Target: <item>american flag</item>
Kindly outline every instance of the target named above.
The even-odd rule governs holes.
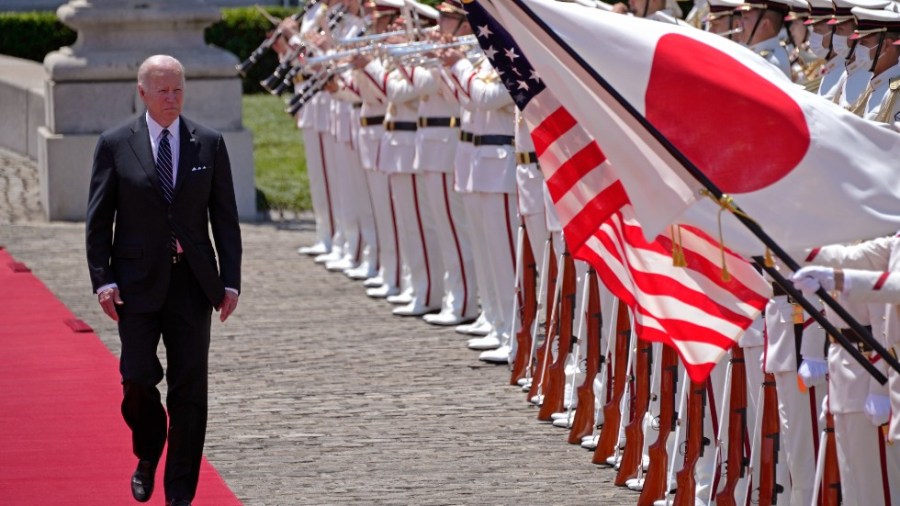
[[[649,243],[635,219],[626,193],[614,170],[598,144],[553,95],[508,32],[489,11],[483,0],[463,3],[468,19],[484,51],[519,108],[531,132],[539,162],[564,229],[566,242],[574,256],[592,264],[609,290],[630,306],[635,316],[635,330],[642,339],[662,342],[676,348],[692,379],[700,382],[756,318],[768,299],[769,288],[753,267],[739,256],[719,247],[719,243],[698,229],[690,227],[673,227],[672,237],[661,236]],[[686,266],[673,266],[673,255],[680,260],[683,253]],[[731,279],[723,280],[723,266],[727,267]]]

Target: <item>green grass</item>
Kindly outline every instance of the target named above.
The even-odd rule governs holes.
[[[257,206],[260,210],[277,209],[297,211],[311,209],[311,203],[306,168],[306,162],[301,133],[297,128],[293,119],[283,111],[285,106],[283,100],[267,94],[255,94],[243,96],[243,118],[246,127],[253,132],[255,173],[258,199]]]

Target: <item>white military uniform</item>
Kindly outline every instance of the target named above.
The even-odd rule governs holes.
[[[900,63],[898,63],[873,78],[870,83],[871,92],[864,113],[864,118],[891,126],[896,130],[900,131]]]
[[[327,264],[342,261],[347,254],[356,254],[347,247],[348,236],[345,232],[345,228],[348,224],[346,220],[343,204],[346,181],[341,179],[342,171],[339,165],[335,133],[334,101],[330,93],[320,92],[315,95],[307,107],[311,105],[314,112],[313,123],[319,134],[318,142],[321,150],[324,179],[329,196],[333,232],[332,239],[332,248],[330,253],[316,257],[315,262]],[[326,21],[338,7],[338,3],[326,10],[326,15],[317,17],[320,29],[327,31]]]
[[[480,69],[464,57],[452,66],[451,72],[456,81],[462,106],[472,111],[472,132],[474,136],[471,171],[466,179],[454,181],[457,187],[463,194],[471,225],[476,264],[481,263],[484,278],[479,277],[478,282],[489,284],[488,296],[492,298],[493,315],[488,315],[493,330],[491,334],[469,344],[476,349],[490,349],[510,344],[509,323],[515,300],[515,225],[517,221],[514,194],[516,187],[515,155],[513,146],[515,130],[514,102],[495,72],[486,62]]]
[[[840,91],[841,81],[841,77],[845,71],[846,54],[837,54],[829,60],[824,63],[820,70],[822,76],[817,93],[824,98],[831,100],[835,98]]]
[[[750,49],[766,59],[769,63],[778,68],[789,77],[791,77],[791,66],[790,57],[787,51],[781,42],[785,32],[783,32],[776,36],[759,42],[749,47]]]
[[[329,189],[328,174],[325,170],[322,145],[320,134],[316,126],[317,109],[318,103],[314,98],[300,110],[297,116],[297,126],[301,129],[307,164],[307,174],[309,181],[310,192],[316,225],[316,244],[309,248],[302,248],[300,252],[306,252],[314,254],[326,254],[330,252],[332,247],[333,223],[333,213]],[[326,10],[324,3],[319,3],[306,12],[301,22],[300,33],[294,36],[290,41],[292,45],[299,45],[305,37],[318,29],[321,17],[325,16]],[[299,92],[302,88],[300,83],[294,87]]]
[[[359,157],[367,179],[377,232],[378,256],[379,271],[377,276],[366,281],[368,295],[376,297],[385,297],[398,294],[401,286],[401,274],[399,252],[397,245],[397,219],[391,197],[387,174],[377,170],[381,141],[384,131],[383,123],[387,108],[386,89],[386,80],[378,81],[363,69],[359,69],[354,72],[354,82],[358,89],[363,102],[360,112],[359,144]]]
[[[371,76],[375,82],[385,82],[385,95],[388,105],[385,121],[385,131],[381,141],[377,170],[388,174],[391,194],[398,225],[398,241],[403,265],[408,270],[412,299],[406,306],[394,309],[394,315],[417,316],[440,308],[443,291],[441,274],[443,270],[441,255],[431,211],[424,201],[425,193],[414,169],[416,134],[418,118],[418,95],[410,84],[413,70],[400,67],[389,71],[378,60],[374,60],[365,67],[365,72]]]
[[[871,62],[861,63],[855,61],[846,65],[845,70],[840,79],[838,86],[839,90],[835,97],[835,103],[846,109],[851,110],[866,90],[869,82],[871,81],[872,75],[869,69]]]
[[[774,374],[778,399],[781,442],[790,474],[791,504],[810,504],[813,491],[816,457],[815,448],[818,444],[819,432],[824,426],[824,417],[820,410],[824,385],[813,386],[807,391],[799,390],[797,374],[801,359],[797,355],[797,334],[802,335],[798,353],[807,359],[824,361],[825,334],[823,329],[806,313],[786,295],[775,295],[765,308],[766,340],[764,360],[765,372]]]
[[[433,218],[442,260],[444,293],[440,313],[436,315],[426,315],[425,320],[432,323],[452,326],[474,318],[478,315],[476,277],[472,250],[469,235],[470,224],[464,208],[462,198],[453,186],[453,171],[455,154],[459,140],[459,103],[453,83],[443,70],[436,68],[415,67],[409,84],[419,96],[419,128],[416,133],[416,154],[414,165]]]
[[[335,215],[342,242],[342,258],[325,263],[327,268],[334,271],[344,271],[355,268],[363,258],[364,250],[367,255],[363,267],[367,271],[371,257],[377,253],[375,246],[375,227],[364,176],[354,147],[353,104],[360,102],[359,94],[350,86],[350,70],[338,77],[338,91],[331,95],[330,108],[330,130],[332,141],[333,165],[332,192]],[[364,23],[360,18],[346,13],[331,35],[339,39],[355,36],[363,29]],[[363,235],[369,241],[366,245],[363,240]]]
[[[840,345],[835,343],[829,347],[829,372],[830,376],[829,405],[835,420],[835,433],[844,502],[848,504],[887,504],[884,497],[886,490],[892,504],[900,500],[900,446],[886,444],[881,428],[874,426],[865,412],[865,405],[870,395],[890,395],[895,415],[900,403],[898,375],[876,355],[869,358],[889,379],[890,390],[876,382]],[[840,301],[862,325],[870,324],[873,336],[888,348],[895,347],[898,341],[891,333],[897,331],[897,322],[890,322],[894,307],[889,305],[887,313],[878,280],[888,271],[900,267],[900,262],[895,261],[898,242],[896,237],[876,239],[852,246],[833,245],[813,250],[808,259],[815,264],[839,267],[876,270],[868,283],[856,283],[855,290],[840,297]],[[895,416],[891,423],[890,437],[895,441],[900,439],[900,424]],[[835,318],[839,326],[845,325]]]

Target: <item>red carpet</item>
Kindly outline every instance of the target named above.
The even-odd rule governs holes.
[[[118,361],[89,328],[80,328],[75,316],[22,264],[17,263],[5,250],[0,249],[0,505],[52,505],[137,504],[130,495],[129,481],[137,461],[130,451],[130,433],[120,415],[121,390]],[[195,506],[228,506],[241,504],[212,466],[204,459]],[[159,465],[152,505],[164,505],[162,481],[163,462]]]

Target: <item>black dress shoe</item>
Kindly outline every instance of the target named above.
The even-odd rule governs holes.
[[[191,506],[190,502],[186,500],[173,500],[171,501],[167,501],[166,506]]]
[[[156,464],[148,460],[140,460],[134,473],[131,479],[131,489],[134,499],[139,502],[147,502],[151,497],[153,492]]]

